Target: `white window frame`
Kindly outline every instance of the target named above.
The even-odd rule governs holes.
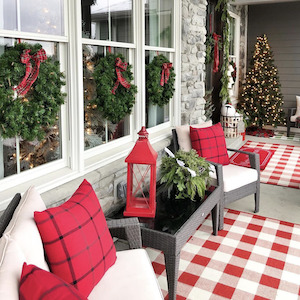
[[[232,19],[235,20],[235,28],[234,51],[234,55],[229,55],[229,59],[235,58],[234,59],[236,63],[236,81],[234,85],[233,94],[231,97],[232,105],[236,106],[238,101],[239,87],[239,67],[240,47],[240,16],[230,11],[229,10],[229,14]]]

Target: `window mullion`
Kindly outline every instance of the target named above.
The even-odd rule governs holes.
[[[83,80],[82,51],[81,36],[82,34],[80,25],[81,23],[81,3],[78,1],[74,1],[69,0],[69,9],[70,13],[69,16],[74,16],[69,18],[69,53],[68,69],[69,85],[69,107],[68,105],[70,119],[68,120],[70,128],[69,147],[69,165],[73,170],[77,170],[81,172],[84,170],[84,118],[83,95]]]

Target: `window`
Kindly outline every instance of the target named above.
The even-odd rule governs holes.
[[[64,36],[64,9],[63,0],[47,1],[17,1],[3,1],[0,7],[0,34],[2,29],[7,30],[0,37],[0,57],[11,47],[19,43],[40,44],[46,52],[47,57],[51,57],[53,61],[60,61],[64,55],[65,45],[62,41],[67,39]],[[62,135],[61,113],[58,113],[56,123],[52,126],[44,128],[44,139],[26,140],[19,136],[4,139],[0,137],[0,179],[13,175],[22,173],[27,170],[33,169],[51,162],[58,161],[63,158],[63,146]],[[27,95],[21,97],[25,101],[30,101],[30,90]],[[62,72],[64,68],[64,61],[59,67]],[[51,37],[58,34],[58,38]],[[23,38],[25,34],[27,38]]]
[[[66,86],[62,89],[67,95],[65,102],[57,116],[57,123],[53,126],[45,128],[46,136],[42,141],[28,141],[18,137],[7,139],[0,139],[0,191],[13,187],[16,177],[20,184],[32,180],[42,182],[45,191],[67,181],[70,177],[75,178],[100,167],[128,153],[136,139],[136,134],[145,124],[149,132],[157,141],[166,137],[166,132],[171,125],[174,112],[174,98],[164,108],[153,105],[147,100],[145,86],[145,67],[158,53],[164,55],[172,62],[176,72],[176,66],[180,67],[180,56],[175,49],[175,33],[180,34],[179,23],[173,21],[179,18],[180,2],[173,0],[83,0],[79,1],[59,0],[2,0],[0,4],[0,57],[4,52],[7,46],[22,42],[33,44],[40,43],[47,53],[60,63],[60,69],[65,74]],[[94,71],[98,59],[106,56],[109,52],[122,55],[132,67],[134,82],[138,90],[132,112],[116,124],[105,119],[100,111],[93,103],[96,91]]]
[[[162,54],[167,57],[170,61],[174,61],[173,57],[174,49],[173,35],[174,35],[173,25],[174,7],[174,1],[148,0],[145,3],[145,64],[147,65],[151,62],[155,55]],[[158,105],[154,105],[146,98],[146,126],[149,128],[170,121],[170,106],[172,102],[160,108]]]

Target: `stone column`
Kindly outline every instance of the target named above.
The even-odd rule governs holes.
[[[204,101],[205,89],[205,51],[206,29],[206,12],[207,0],[182,0],[182,35],[181,86],[181,106],[182,115],[181,120],[182,124],[193,124],[205,121],[204,111],[205,99]]]

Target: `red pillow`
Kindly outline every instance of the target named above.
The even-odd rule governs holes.
[[[229,165],[229,157],[227,152],[225,139],[223,130],[221,125],[222,124],[218,123],[212,126],[204,128],[196,128],[190,127],[190,136],[191,140],[192,148],[196,150],[199,156],[203,157],[213,162],[219,163],[223,165]]]
[[[114,265],[116,258],[116,250],[98,199],[91,185],[85,179],[69,200],[60,206],[48,209],[42,212],[34,212],[34,218],[39,230],[44,246],[49,267],[52,272],[67,282],[75,286],[86,298],[103,276],[110,266]]]
[[[38,299],[50,300],[56,299],[57,300],[83,300],[88,298],[81,295],[78,290],[69,284],[65,282],[60,278],[52,273],[41,269],[33,265],[28,265],[24,262],[21,276],[19,290],[19,300],[40,300]]]

